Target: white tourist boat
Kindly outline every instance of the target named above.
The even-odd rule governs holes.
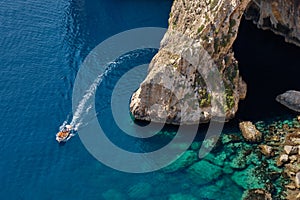
[[[63,127],[62,130],[59,131],[56,135],[56,141],[60,143],[63,142],[67,142],[74,134],[71,133],[74,131],[71,125],[67,125]]]

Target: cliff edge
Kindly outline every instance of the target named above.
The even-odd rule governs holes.
[[[223,117],[227,120],[233,118],[238,109],[239,100],[245,99],[247,88],[239,73],[238,64],[232,50],[232,46],[237,36],[241,19],[244,13],[246,18],[255,22],[259,28],[269,29],[278,34],[284,35],[287,41],[300,46],[299,21],[299,2],[290,0],[284,1],[277,0],[273,1],[267,0],[197,0],[193,1],[175,0],[173,4],[169,19],[169,27],[161,43],[159,51],[150,63],[147,77],[141,84],[138,90],[133,94],[130,105],[130,110],[135,119],[158,122],[164,122],[172,124],[195,124],[207,122],[215,116]]]

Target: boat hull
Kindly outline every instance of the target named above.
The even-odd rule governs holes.
[[[72,135],[71,133],[67,133],[69,134],[63,137],[58,134],[60,133],[57,133],[56,136],[56,141],[59,143],[63,142],[67,142],[70,138]]]

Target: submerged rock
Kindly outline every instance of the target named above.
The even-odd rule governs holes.
[[[250,165],[247,169],[240,171],[236,171],[231,177],[234,182],[238,185],[247,190],[247,189],[264,188],[265,188],[265,184],[262,181],[257,172],[256,168],[252,165]]]
[[[248,159],[247,161],[249,154],[248,156],[246,150],[241,150],[239,151],[238,151],[237,155],[232,159],[230,163],[230,167],[234,168],[235,169],[243,169],[247,167],[248,165]]]
[[[191,149],[195,151],[198,151],[201,147],[201,143],[199,142],[193,142],[191,145]]]
[[[169,173],[177,171],[182,170],[196,162],[198,159],[197,153],[195,151],[189,150],[188,150],[174,162],[168,166],[163,169],[163,170],[165,173]]]
[[[242,140],[240,136],[232,134],[223,134],[221,140],[223,145],[225,144],[232,143],[241,142],[241,140]]]
[[[194,164],[190,167],[187,169],[187,173],[190,179],[195,183],[199,185],[203,185],[213,181],[217,179],[222,173],[222,168],[218,166],[212,164],[205,160],[201,160]]]
[[[296,112],[300,112],[300,92],[298,91],[291,90],[277,96],[276,99],[277,101],[290,109],[296,111]]]
[[[189,194],[175,193],[177,194],[171,194],[168,199],[169,200],[197,200],[197,198]]]
[[[252,190],[247,190],[243,195],[243,200],[272,200],[272,197],[270,193],[263,189],[250,189]]]
[[[241,196],[240,188],[229,179],[227,177],[223,177],[223,178],[214,182],[209,185],[201,186],[201,188],[197,187],[192,188],[192,192],[194,192],[198,200],[225,200],[239,200]]]
[[[256,129],[255,125],[251,122],[249,121],[245,121],[247,122],[241,122],[239,125],[240,131],[241,129],[242,134],[246,141],[254,143],[263,141],[262,140],[262,133]]]
[[[215,155],[211,153],[207,154],[204,158],[206,160],[214,164],[215,165],[222,167],[224,166],[224,162],[225,162],[227,156],[225,152],[221,152],[217,155]]]
[[[152,186],[148,183],[144,182],[141,182],[137,184],[132,186],[128,189],[128,196],[133,199],[144,199],[150,196],[152,190]]]
[[[107,191],[102,194],[103,199],[108,200],[115,200],[126,199],[125,195],[123,194],[119,191],[114,189],[111,189]]]

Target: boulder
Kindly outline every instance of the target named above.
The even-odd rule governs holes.
[[[292,146],[300,145],[300,134],[297,133],[298,131],[294,133],[287,134],[285,139],[285,143]]]
[[[288,155],[293,155],[298,153],[298,147],[297,146],[285,145],[284,148],[285,153]]]
[[[290,155],[292,156],[289,156],[290,163],[293,163],[297,161],[298,159],[299,158],[295,155]]]
[[[277,96],[276,99],[277,101],[290,109],[297,112],[300,112],[300,91],[290,90],[282,94]]]
[[[296,188],[296,186],[292,183],[288,183],[290,184],[285,185],[285,188],[292,190],[295,190]]]
[[[292,174],[292,176],[295,176],[296,173],[300,171],[300,165],[296,164],[298,163],[292,163],[294,164],[291,163],[287,163],[289,164],[285,164],[284,170],[287,174],[288,173]]]
[[[247,190],[243,195],[243,200],[272,200],[272,197],[270,193],[263,189],[250,189],[252,190]]]
[[[262,133],[256,129],[255,125],[253,125],[253,123],[249,121],[245,121],[247,122],[241,122],[239,125],[239,127],[245,140],[252,143],[261,142],[262,140]]]
[[[212,164],[205,160],[201,160],[194,164],[190,167],[187,169],[187,173],[190,179],[195,183],[199,185],[203,185],[213,181],[217,179],[222,173],[222,168],[218,166]]]
[[[267,157],[270,157],[274,156],[273,148],[271,146],[265,145],[259,145],[259,146],[261,153]]]
[[[282,154],[278,157],[277,162],[276,164],[278,164],[276,165],[280,167],[281,166],[288,161],[289,158],[287,154]]]
[[[300,200],[300,195],[299,191],[295,190],[289,190],[288,189],[287,194],[285,198],[287,200]]]
[[[297,188],[300,188],[300,172],[297,172],[295,176],[295,184]]]

